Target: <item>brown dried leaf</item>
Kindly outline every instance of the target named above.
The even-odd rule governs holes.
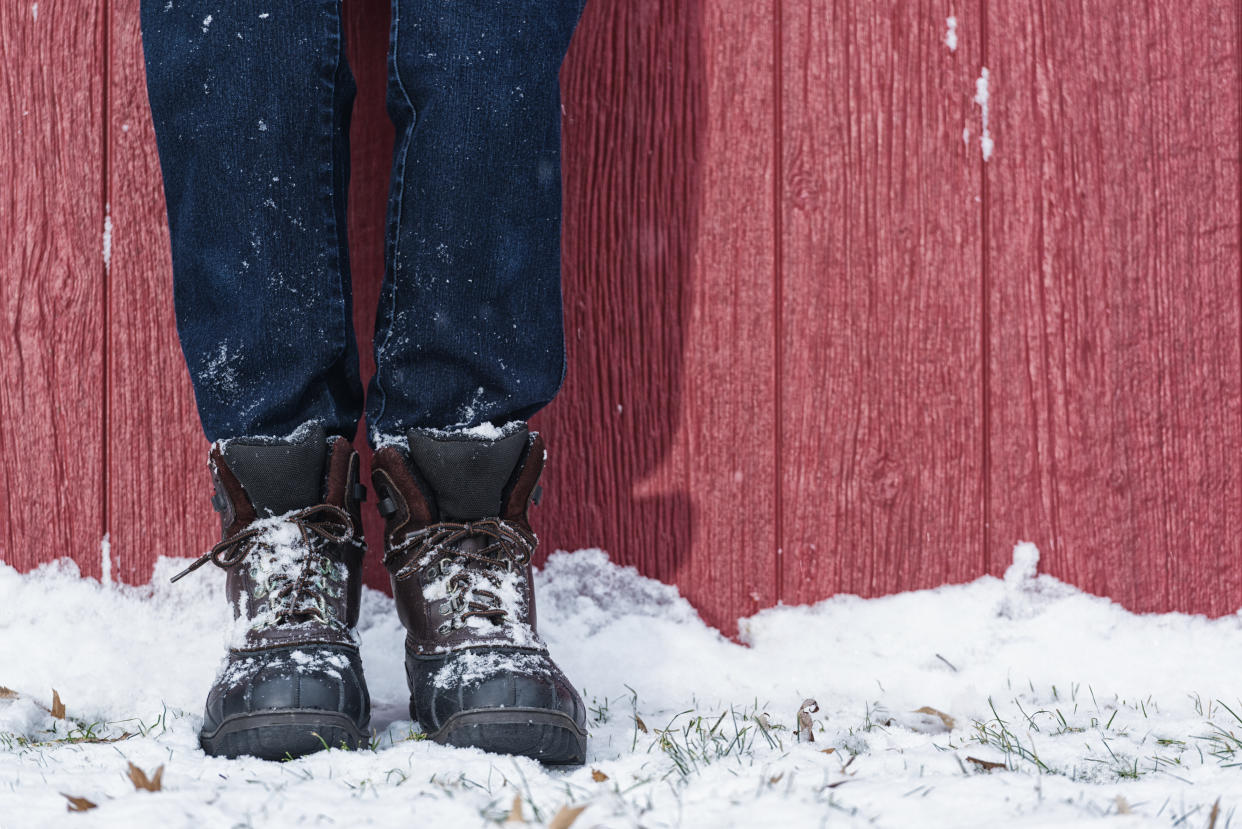
[[[65,706],[60,697],[57,691],[53,688],[53,696],[51,708],[49,710],[53,717],[59,719],[65,719],[66,715],[66,711]]]
[[[797,735],[798,741],[814,742],[814,736],[812,728],[813,722],[811,715],[820,711],[817,701],[808,698],[803,701],[797,713]]]
[[[510,811],[506,819],[506,823],[526,823],[522,811],[522,800],[520,794],[514,796],[514,799]]]
[[[821,752],[827,754],[831,754],[835,752],[837,750],[833,747],[828,747],[830,748],[822,749]]]
[[[924,714],[937,717],[950,732],[955,728],[955,719],[950,715],[929,706],[924,706],[916,710],[912,713]]]
[[[604,782],[610,779],[609,778],[608,775],[596,769],[592,769],[591,775],[594,782]]]
[[[162,776],[164,769],[163,764],[158,768],[150,778],[139,768],[132,763],[128,763],[128,775],[132,782],[136,790],[143,790],[151,792],[159,792],[162,788]]]
[[[1005,763],[985,760],[971,756],[966,756],[966,761],[976,765],[979,769],[989,772],[993,770],[1006,768]]]
[[[548,829],[568,829],[576,820],[581,813],[587,809],[590,804],[585,804],[577,806],[563,806],[552,819],[548,825]]]
[[[1218,797],[1217,801],[1214,803],[1209,816],[1209,823],[1206,829],[1215,829],[1220,812],[1220,798]]]
[[[85,798],[72,796],[67,794],[61,793],[68,801],[67,811],[72,812],[84,812],[92,809],[97,808],[97,804]]]
[[[769,785],[774,785],[780,781],[784,776],[784,771],[778,774],[769,778],[768,781]]]
[[[636,726],[642,733],[649,733],[648,728],[644,722],[641,717],[636,714],[635,713],[634,718]]]
[[[19,695],[17,692],[4,686],[0,686],[0,699],[16,699]]]

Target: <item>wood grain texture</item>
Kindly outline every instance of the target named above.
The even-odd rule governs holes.
[[[112,231],[112,255],[107,303],[109,363],[108,370],[108,462],[107,466],[108,522],[114,575],[129,583],[146,583],[159,556],[197,556],[218,540],[219,522],[209,503],[211,491],[206,462],[208,444],[199,425],[190,378],[178,344],[173,307],[169,234],[153,129],[147,97],[139,21],[139,0],[111,0],[110,89],[108,100],[108,200]]]
[[[549,438],[548,498],[534,516],[544,550],[598,546],[648,575],[677,584],[710,622],[733,634],[737,618],[779,601],[808,602],[842,591],[873,595],[1003,571],[1018,539],[1040,544],[1044,571],[1137,609],[1232,613],[1242,602],[1242,514],[1242,164],[1242,6],[1216,0],[1139,7],[1116,0],[948,5],[942,0],[847,4],[823,0],[591,0],[565,67],[565,290],[570,370],[563,394],[535,423]],[[76,4],[0,5],[0,177],[0,308],[4,322],[0,374],[0,560],[25,569],[68,554],[98,577],[101,536],[110,533],[112,576],[142,583],[159,555],[194,555],[214,541],[205,452],[173,321],[167,227],[144,84],[136,0]],[[388,0],[346,0],[347,36],[360,91],[354,117],[350,225],[357,328],[365,376],[372,371],[370,336],[380,281],[392,129],[383,110]],[[992,159],[981,159],[975,79],[989,68]],[[947,15],[958,16],[956,52],[943,43]],[[386,586],[377,553],[367,566],[369,584]],[[111,220],[111,265],[102,258],[104,218]],[[377,543],[379,518],[368,509],[367,534]]]
[[[987,166],[988,278],[990,289],[990,562],[996,573],[1008,563],[1014,540],[1037,541],[1046,571],[1138,610],[1234,611],[1242,601],[1239,576],[1240,424],[1238,9],[1221,0],[1146,5],[1094,0],[1079,4],[1049,2],[989,5],[988,38],[995,154]]]
[[[0,411],[0,560],[24,569],[65,555],[77,559],[85,575],[100,575],[100,543],[104,533],[102,407],[104,376],[103,302],[105,278],[102,241],[104,221],[101,111],[105,85],[102,1],[92,0],[71,4],[45,4],[36,15],[30,3],[0,5],[0,172]]]
[[[981,37],[979,22],[959,14],[956,52],[944,44],[949,5],[932,1],[849,4],[810,0],[784,6],[782,33],[782,104],[781,365],[782,599],[789,603],[813,601],[840,591],[873,595],[970,579],[982,573],[981,250],[979,149],[963,142],[963,128],[972,123],[971,100]]]
[[[537,421],[549,438],[548,501],[536,519],[547,549],[598,546],[650,576],[676,583],[711,623],[733,632],[737,617],[776,601],[772,562],[774,515],[772,324],[772,2],[626,1],[589,3],[562,75],[565,103],[565,282],[569,375],[561,396]]]

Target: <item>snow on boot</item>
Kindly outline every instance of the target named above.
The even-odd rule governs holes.
[[[375,453],[373,478],[380,509],[387,522],[385,564],[390,573],[399,616],[406,628],[406,671],[411,693],[411,713],[434,742],[534,758],[548,764],[582,764],[586,750],[585,707],[579,695],[550,657],[537,632],[530,563],[537,541],[528,521],[528,506],[535,495],[545,456],[543,440],[521,425],[492,440],[462,434],[410,429],[404,447],[391,445]]]
[[[226,660],[208,695],[200,741],[207,754],[230,757],[249,755],[271,760],[297,757],[328,747],[353,749],[366,742],[371,707],[354,634],[361,596],[361,565],[365,550],[358,507],[366,492],[358,483],[359,458],[347,439],[327,436],[318,425],[289,441],[235,439],[212,445],[210,463],[216,491],[212,503],[221,514],[223,540],[173,580],[211,562],[227,570],[227,587],[237,624]]]

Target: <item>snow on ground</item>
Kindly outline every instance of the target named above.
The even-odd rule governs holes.
[[[983,578],[971,583],[871,600],[842,596],[808,607],[781,607],[743,621],[743,644],[732,643],[704,625],[675,590],[613,565],[598,550],[555,555],[538,579],[541,626],[564,669],[579,683],[592,710],[590,761],[578,770],[545,770],[534,762],[432,745],[406,719],[400,629],[390,599],[368,590],[361,627],[364,661],[375,703],[376,747],[355,752],[331,751],[288,763],[206,758],[196,744],[201,705],[229,631],[221,574],[212,567],[172,587],[166,578],[185,562],[164,559],[150,588],[109,587],[78,578],[73,564],[60,563],[24,576],[0,565],[0,684],[17,693],[0,697],[0,826],[195,826],[324,826],[463,827],[493,825],[520,816],[533,826],[567,818],[566,805],[585,806],[573,827],[874,826],[886,827],[1211,826],[1213,803],[1220,801],[1215,827],[1242,825],[1242,720],[1242,626],[1237,615],[1217,620],[1181,615],[1136,615],[1035,573],[1037,552],[1022,544],[1005,579]],[[150,774],[163,765],[162,792],[136,791],[127,773],[129,762]],[[811,697],[813,742],[799,742],[795,732],[799,707]],[[64,795],[88,799],[98,808],[69,813]],[[51,717],[53,687],[64,703],[67,720]]]

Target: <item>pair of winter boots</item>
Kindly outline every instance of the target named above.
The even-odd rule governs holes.
[[[470,434],[411,429],[397,445],[388,445],[374,455],[372,479],[380,513],[386,519],[384,563],[389,572],[398,614],[406,630],[405,659],[412,719],[436,742],[534,758],[549,764],[582,764],[586,755],[585,709],[581,698],[553,661],[537,632],[530,563],[538,543],[529,523],[529,505],[537,500],[545,453],[541,437],[516,424],[485,440]],[[326,436],[322,427],[307,427],[288,441],[234,439],[213,445],[210,461],[223,540],[176,578],[210,562],[223,568],[237,624],[224,665],[208,695],[201,744],[209,755],[289,759],[326,748],[356,748],[369,742],[370,703],[354,629],[359,615],[364,547],[360,511],[367,492],[359,483],[359,457],[346,438]]]

